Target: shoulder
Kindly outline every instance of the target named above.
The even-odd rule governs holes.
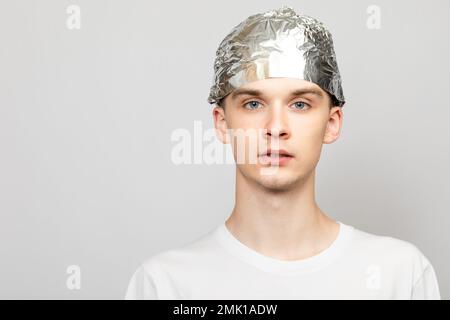
[[[217,229],[215,228],[202,235],[195,238],[186,244],[161,251],[156,253],[142,262],[142,268],[147,271],[151,271],[163,268],[168,271],[175,268],[180,269],[188,268],[196,264],[200,264],[211,259],[213,255],[217,253],[217,244],[214,240],[214,233]]]
[[[168,249],[158,252],[143,261],[137,268],[133,274],[129,283],[125,299],[162,299],[183,298],[183,294],[175,284],[179,283],[191,277],[193,273],[200,272],[209,265],[209,262],[217,251],[215,242],[213,238],[213,229],[211,231],[181,246]]]
[[[198,237],[183,245],[163,250],[155,253],[141,262],[133,275],[132,280],[143,282],[147,281],[156,286],[165,282],[170,282],[176,276],[183,276],[207,266],[217,253],[218,255],[217,244],[214,240],[214,229]]]
[[[431,267],[431,263],[418,246],[414,243],[391,236],[385,235],[381,235],[367,232],[353,227],[352,250],[366,259],[372,261],[376,264],[384,266],[388,266],[394,269],[405,272],[409,272],[413,282],[419,280],[425,270]]]

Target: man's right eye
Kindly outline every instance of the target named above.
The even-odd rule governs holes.
[[[257,108],[260,103],[257,101],[253,100],[248,102],[243,105],[245,107],[243,108],[254,110],[252,109],[257,109]],[[247,108],[246,106],[248,105],[249,107]]]

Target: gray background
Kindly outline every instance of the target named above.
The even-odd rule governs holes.
[[[213,127],[210,105],[206,101],[212,79],[214,54],[220,41],[236,25],[250,15],[287,4],[324,22],[332,32],[346,99],[342,135],[334,144],[325,145],[317,170],[317,200],[322,209],[335,219],[372,233],[391,236],[412,242],[429,258],[435,268],[443,298],[450,298],[449,201],[449,116],[449,1],[222,1],[75,1],[0,1],[0,298],[122,299],[131,276],[140,263],[157,252],[181,245],[202,235],[228,217],[234,204],[234,165],[174,165],[171,160],[171,132],[183,127],[192,132],[194,120],[202,121],[204,129]],[[71,264],[80,265],[82,277],[80,290],[68,290],[66,268]],[[68,30],[66,7],[75,3],[81,7],[81,30]],[[381,7],[381,30],[368,30],[366,9],[372,3]]]

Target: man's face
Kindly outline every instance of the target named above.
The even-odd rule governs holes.
[[[331,99],[329,95],[317,85],[308,81],[291,78],[269,78],[251,82],[240,87],[225,97],[224,102],[225,109],[216,106],[213,111],[215,126],[223,143],[231,143],[237,167],[241,174],[249,180],[273,191],[289,190],[308,177],[314,170],[319,160],[323,143],[331,143],[337,139],[342,125],[342,111],[340,107],[330,108]],[[267,149],[285,150],[292,156],[282,157],[273,152],[271,156],[266,155]],[[244,139],[237,138],[238,133],[242,135],[245,131]],[[227,134],[227,130],[235,134],[235,138]]]

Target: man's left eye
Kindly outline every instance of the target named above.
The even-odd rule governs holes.
[[[305,109],[305,106],[309,107],[309,104],[305,103],[307,102],[300,101],[295,102],[293,105],[296,106],[297,109]]]

